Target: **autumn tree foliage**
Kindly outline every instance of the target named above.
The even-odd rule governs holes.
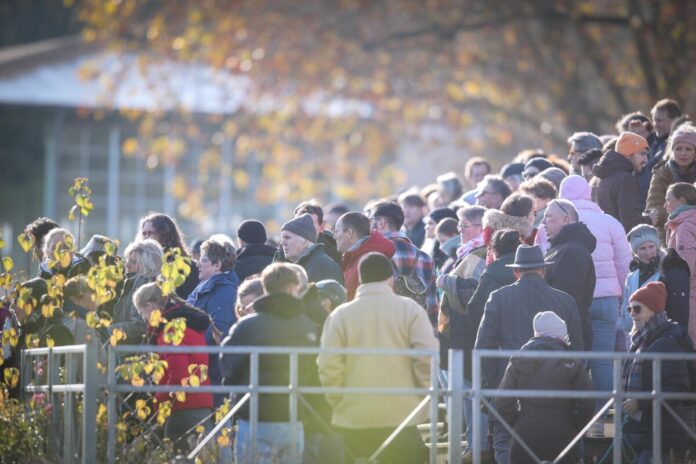
[[[533,146],[563,153],[568,133],[579,129],[607,133],[620,114],[640,109],[645,111],[659,98],[672,97],[687,105],[695,100],[690,80],[696,60],[696,4],[688,0],[521,0],[517,1],[413,0],[376,1],[368,0],[288,0],[248,1],[85,0],[78,4],[86,41],[105,43],[119,51],[140,51],[139,67],[145,71],[165,58],[201,64],[251,79],[244,109],[231,116],[211,116],[206,131],[189,121],[173,131],[170,120],[166,125],[167,136],[162,136],[163,115],[130,113],[140,123],[141,136],[123,145],[127,153],[162,157],[164,162],[175,162],[186,153],[191,137],[204,139],[199,185],[220,166],[220,145],[226,137],[234,143],[236,168],[223,170],[240,190],[255,186],[257,202],[297,201],[312,196],[358,201],[392,192],[405,177],[393,163],[398,144],[413,137],[422,137],[424,128],[435,127],[465,155],[482,155],[506,160],[519,149]],[[194,213],[205,200],[205,191],[179,183],[178,195],[189,204],[183,212]],[[172,140],[172,132],[189,136],[188,141]],[[153,85],[166,87],[167,82],[159,78]]]

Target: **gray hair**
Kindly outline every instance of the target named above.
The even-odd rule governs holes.
[[[44,259],[48,259],[52,258],[52,254],[57,243],[61,241],[65,241],[66,237],[70,237],[74,244],[74,238],[70,231],[66,229],[62,228],[53,228],[45,237],[43,243],[43,251]]]
[[[486,208],[477,205],[467,206],[457,209],[457,215],[460,220],[466,220],[470,222],[481,222],[486,211]]]
[[[602,149],[602,144],[601,139],[593,133],[589,132],[577,132],[567,139],[568,145],[575,145],[578,152],[583,153],[592,149]]]
[[[555,206],[568,216],[571,218],[572,222],[578,222],[579,216],[577,210],[575,206],[571,201],[564,199],[554,199],[548,203],[547,208],[551,206]]]
[[[129,244],[125,251],[124,255],[125,259],[132,255],[136,262],[138,269],[137,274],[141,275],[148,278],[156,278],[160,273],[162,262],[163,251],[161,245],[156,241],[152,239],[146,239],[141,241]]]

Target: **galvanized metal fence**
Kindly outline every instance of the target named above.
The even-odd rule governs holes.
[[[471,446],[473,463],[481,463],[481,438],[488,430],[481,430],[481,404],[485,405],[493,416],[502,419],[489,400],[496,397],[537,398],[609,399],[604,406],[552,462],[560,462],[581,439],[592,424],[613,406],[614,414],[613,462],[622,462],[622,401],[628,397],[652,401],[653,425],[652,448],[661,451],[662,406],[669,412],[695,441],[696,435],[666,401],[677,400],[696,401],[696,393],[686,392],[677,393],[661,391],[662,362],[678,360],[696,361],[696,354],[668,353],[641,354],[610,352],[574,352],[474,350],[472,388],[463,388],[463,351],[453,350],[449,352],[448,384],[445,388],[438,383],[439,354],[435,350],[330,349],[287,347],[167,347],[125,345],[110,348],[108,354],[108,376],[105,384],[100,385],[96,367],[97,360],[96,347],[89,344],[66,347],[24,350],[22,354],[22,386],[26,393],[45,392],[54,406],[52,420],[55,431],[60,429],[59,405],[63,406],[62,462],[78,462],[75,439],[74,394],[82,394],[81,451],[79,460],[84,463],[96,463],[96,422],[97,394],[100,388],[106,393],[108,417],[107,459],[110,464],[116,461],[116,426],[118,419],[118,396],[136,392],[207,392],[239,395],[238,401],[223,420],[218,423],[188,456],[193,459],[245,403],[249,405],[250,440],[252,457],[255,451],[260,394],[287,394],[289,398],[289,416],[292,424],[299,424],[298,409],[300,402],[307,404],[303,396],[330,393],[360,395],[420,395],[424,398],[374,453],[369,460],[373,462],[412,418],[428,405],[429,411],[428,433],[430,438],[429,463],[435,463],[437,459],[438,401],[445,400],[447,404],[447,462],[460,463],[462,450],[463,400],[473,401],[472,431],[473,438]],[[512,356],[519,358],[552,359],[612,359],[615,390],[611,391],[503,390],[482,388],[481,364],[482,358],[508,358]],[[149,385],[137,386],[120,382],[115,371],[120,359],[126,355],[153,353],[205,353],[248,354],[250,358],[250,384],[238,386],[205,386]],[[324,387],[299,385],[299,357],[321,353],[354,356],[420,356],[430,358],[431,384],[423,388],[345,387]],[[653,361],[653,392],[627,393],[621,389],[622,365],[627,360],[636,358]],[[260,385],[259,380],[259,356],[269,354],[289,356],[289,384],[280,386]],[[32,359],[46,357],[47,384],[38,385],[32,382]],[[507,429],[536,462],[542,462],[508,424]],[[653,463],[661,464],[661,455],[658,451],[653,457]],[[82,369],[70,356],[82,356]],[[63,374],[63,383],[59,378],[59,367]],[[76,382],[80,372],[84,382]],[[66,395],[62,404],[59,395]]]

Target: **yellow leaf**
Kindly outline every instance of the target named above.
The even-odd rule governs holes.
[[[19,340],[19,336],[15,328],[11,327],[10,328],[2,332],[2,344],[10,344],[13,348],[17,345]]]
[[[95,329],[99,327],[100,323],[100,319],[96,312],[95,311],[91,311],[89,312],[88,312],[85,318],[86,323],[90,328]]]
[[[186,393],[181,391],[179,391],[175,393],[175,397],[177,401],[181,402],[185,402],[186,398]]]
[[[217,444],[221,447],[228,447],[230,444],[229,432],[228,429],[224,428],[221,430],[221,434],[217,437]]]
[[[191,375],[189,378],[189,382],[191,386],[195,387],[199,387],[200,385],[200,380],[198,376],[196,375]]]
[[[144,378],[143,380],[140,376],[134,375],[130,383],[134,386],[143,386],[144,384]]]
[[[39,344],[40,340],[38,335],[34,334],[28,334],[25,338],[25,342],[28,348],[35,348],[39,346]]]
[[[55,308],[52,304],[46,304],[42,306],[42,313],[43,317],[48,319],[53,317],[54,312]]]
[[[199,424],[200,425],[196,426],[195,431],[197,434],[201,434],[205,432],[205,428],[204,426]]]
[[[26,253],[30,251],[34,245],[35,241],[34,236],[29,233],[21,233],[17,238],[20,245],[24,252]]]
[[[162,322],[166,322],[166,319],[163,318],[160,310],[157,309],[153,311],[152,312],[150,316],[149,323],[151,327],[158,327]]]
[[[112,331],[110,338],[110,342],[111,346],[115,346],[117,345],[119,341],[124,340],[126,337],[125,333],[120,329],[117,328]]]
[[[9,272],[13,269],[14,265],[12,258],[8,256],[2,258],[2,262],[5,272]]]
[[[19,371],[17,368],[12,367],[4,369],[4,380],[5,384],[9,386],[9,388],[14,388],[17,386],[19,379]]]
[[[47,334],[45,338],[46,344],[47,347],[51,348],[55,346],[55,342],[51,336]]]

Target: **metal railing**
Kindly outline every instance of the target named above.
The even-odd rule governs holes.
[[[472,390],[463,394],[472,396],[473,402],[473,448],[473,462],[477,464],[481,462],[480,436],[481,405],[484,404],[536,463],[542,462],[495,409],[486,397],[530,398],[609,399],[587,425],[582,428],[573,439],[552,462],[559,463],[583,437],[593,423],[605,414],[613,404],[614,408],[614,434],[612,448],[612,460],[616,463],[622,462],[623,419],[622,414],[622,402],[626,399],[652,400],[652,434],[653,464],[662,464],[662,407],[667,410],[692,439],[696,440],[696,434],[666,401],[673,400],[685,400],[696,401],[696,393],[686,392],[662,392],[662,363],[668,361],[696,361],[696,353],[642,353],[608,352],[529,351],[499,350],[473,350]],[[481,358],[511,358],[523,359],[611,359],[613,364],[613,381],[614,389],[610,391],[533,390],[503,390],[482,388],[481,367]],[[622,370],[624,361],[636,359],[653,362],[652,377],[653,390],[649,392],[625,392],[622,387]]]
[[[48,348],[24,349],[21,354],[21,371],[20,376],[23,393],[43,393],[47,395],[48,403],[51,407],[48,438],[48,454],[56,456],[62,455],[62,462],[66,463],[75,462],[77,451],[76,440],[81,438],[81,463],[86,464],[96,463],[96,424],[98,383],[96,346],[89,344]],[[41,361],[45,356],[45,384],[36,384],[32,382],[34,371],[34,357]],[[82,407],[81,434],[74,434],[77,428],[75,400],[77,394],[82,394]],[[78,356],[82,357],[81,370],[78,361]],[[78,383],[78,378],[81,374],[83,382]],[[62,403],[60,395],[64,395]],[[61,383],[61,373],[64,381]]]
[[[443,398],[447,402],[448,462],[460,462],[462,449],[463,400],[472,400],[472,423],[473,439],[470,445],[474,464],[481,463],[481,433],[481,405],[485,404],[492,415],[503,420],[488,399],[498,397],[535,398],[609,399],[588,424],[584,426],[553,462],[559,462],[583,437],[592,424],[614,406],[613,462],[622,462],[622,401],[627,398],[650,400],[652,404],[652,450],[662,450],[661,435],[663,408],[696,440],[696,435],[667,402],[675,399],[696,401],[696,392],[663,392],[661,386],[662,362],[679,360],[696,361],[696,354],[672,353],[574,352],[477,350],[473,353],[472,387],[465,390],[463,380],[463,351],[449,350],[448,386],[442,387],[438,382],[439,354],[433,350],[332,349],[287,347],[240,347],[118,346],[108,349],[108,375],[106,384],[100,385],[96,365],[97,361],[96,348],[90,344],[66,347],[23,350],[22,355],[22,388],[27,393],[42,392],[48,394],[50,403],[54,405],[52,423],[59,428],[59,395],[65,395],[63,418],[63,462],[73,462],[76,455],[71,434],[74,427],[71,414],[74,409],[73,394],[83,393],[81,456],[82,463],[96,462],[96,421],[97,393],[101,387],[107,394],[108,429],[107,461],[114,464],[116,458],[116,424],[118,420],[117,399],[119,395],[137,392],[183,392],[236,394],[240,396],[237,402],[188,456],[194,458],[216,434],[247,403],[249,408],[250,442],[252,457],[255,450],[258,422],[259,394],[287,394],[289,398],[289,415],[291,423],[297,424],[300,401],[307,405],[303,395],[343,394],[362,395],[418,395],[424,398],[368,460],[373,462],[404,427],[429,404],[428,433],[430,437],[429,462],[436,463],[437,456],[438,401]],[[116,372],[120,355],[155,353],[202,353],[247,354],[250,359],[250,384],[236,386],[202,385],[197,387],[172,385],[135,385],[119,383]],[[481,361],[485,358],[505,358],[509,357],[543,359],[612,359],[614,391],[529,390],[503,390],[482,388]],[[417,356],[429,358],[431,381],[429,387],[415,388],[367,387],[324,387],[299,385],[299,356],[333,354],[357,356]],[[634,359],[653,361],[652,379],[654,388],[651,392],[625,392],[622,388],[622,370],[624,361]],[[259,357],[268,354],[289,356],[289,385],[271,386],[259,384]],[[28,381],[32,378],[31,358],[46,356],[47,385],[37,385]],[[541,462],[531,449],[524,443],[509,424],[503,425],[536,462]],[[82,368],[68,359],[61,365],[59,356],[83,355]],[[659,451],[653,455],[653,463],[660,464],[662,456]],[[58,381],[58,367],[64,370],[64,384]],[[77,377],[81,371],[84,381],[78,384]]]

